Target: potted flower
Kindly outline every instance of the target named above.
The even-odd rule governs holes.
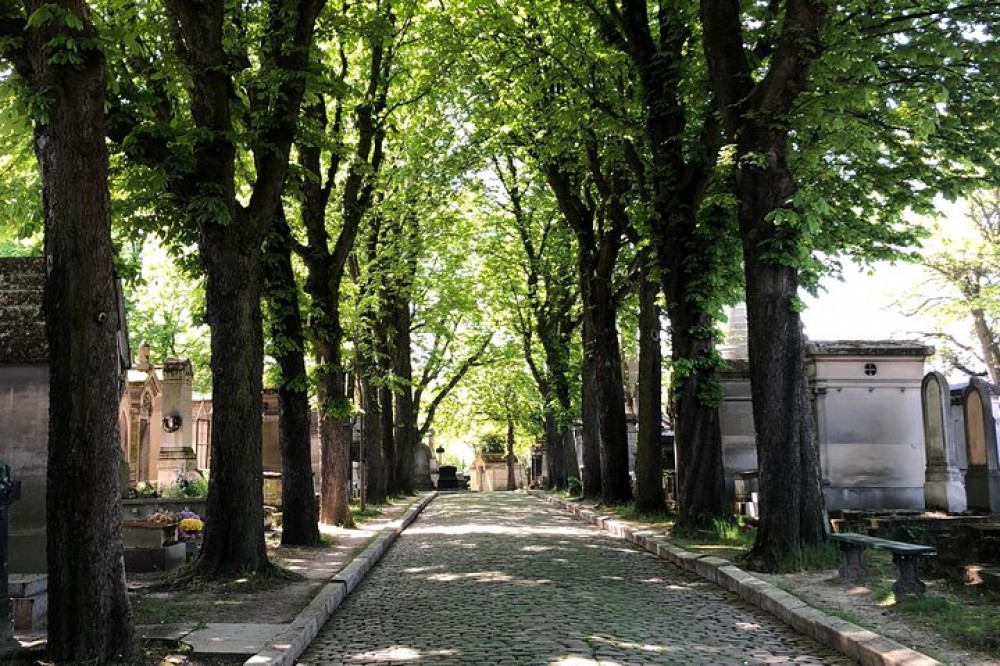
[[[204,527],[204,523],[200,517],[196,513],[188,511],[183,511],[178,513],[180,520],[178,527],[178,536],[180,541],[185,542],[187,550],[187,558],[192,558],[196,555],[201,543],[202,534]]]

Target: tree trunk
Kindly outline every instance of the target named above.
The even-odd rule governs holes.
[[[805,369],[805,343],[800,317],[795,305],[799,286],[798,268],[775,262],[772,248],[784,246],[781,234],[796,233],[771,223],[769,215],[787,202],[796,188],[785,161],[785,140],[770,128],[760,128],[744,137],[747,144],[740,149],[751,152],[765,146],[772,161],[763,168],[747,163],[738,172],[741,234],[744,246],[751,382],[759,470],[760,520],[756,541],[747,559],[755,569],[776,571],[783,555],[825,540],[825,513],[818,444],[814,436],[812,414]]]
[[[282,545],[296,545],[313,546],[319,543],[318,515],[312,467],[310,422],[311,418],[304,353],[305,341],[299,305],[298,290],[291,261],[291,234],[283,209],[278,207],[264,249],[265,272],[264,287],[269,304],[272,353],[280,370],[281,382],[278,388],[279,408],[279,444],[282,461]]]
[[[600,425],[598,413],[599,406],[596,382],[597,370],[593,324],[585,314],[582,325],[583,355],[581,404],[582,434],[582,483],[584,496],[589,498],[600,497],[602,486],[600,446]]]
[[[512,491],[517,489],[516,485],[514,444],[515,440],[514,421],[512,415],[508,413],[507,418],[506,440],[507,452],[506,458],[507,466],[507,490]]]
[[[337,370],[340,366],[338,349],[335,357],[331,357],[322,373],[318,388],[319,401],[323,408],[320,419],[321,457],[322,472],[321,487],[320,522],[331,525],[350,526],[353,522],[350,510],[350,490],[352,471],[350,452],[353,434],[346,390],[346,374],[341,370]]]
[[[398,298],[393,309],[393,340],[392,349],[393,371],[401,386],[395,397],[395,432],[394,441],[396,453],[395,466],[396,491],[405,495],[413,494],[416,483],[413,472],[416,447],[421,444],[418,439],[417,413],[414,409],[411,356],[410,330],[411,326],[409,304],[406,298]],[[421,487],[431,487],[431,478],[419,479]]]
[[[363,416],[363,426],[361,432],[361,451],[360,460],[364,473],[360,478],[364,491],[365,503],[380,503],[384,502],[384,492],[379,489],[384,480],[382,472],[382,431],[382,410],[379,400],[378,391],[370,377],[365,375],[372,369],[359,367],[359,378],[362,396]]]
[[[690,368],[684,376],[675,370],[672,398],[676,409],[675,442],[679,507],[678,529],[692,530],[710,523],[713,518],[729,515],[725,505],[725,488],[720,425],[717,402],[708,397],[719,390],[719,381],[712,358],[715,352],[714,343],[710,337],[696,332],[714,330],[714,322],[708,314],[686,304],[682,298],[671,302],[672,356],[676,367]]]
[[[636,485],[636,508],[643,511],[662,511],[665,507],[665,498],[663,486],[663,467],[661,442],[661,387],[660,312],[656,301],[660,285],[650,276],[651,260],[648,256],[643,258],[640,280],[639,305],[639,323],[640,343],[639,347],[638,420],[637,448],[635,465]]]
[[[56,65],[49,42],[63,37],[83,43],[97,39],[84,3],[63,3],[61,9],[84,24],[80,30],[68,29],[62,19],[50,19],[25,31],[22,58],[14,63],[33,89],[45,97],[47,118],[35,124],[34,145],[42,176],[46,270],[44,308],[50,357],[48,458],[46,503],[49,607],[48,652],[52,660],[65,663],[128,661],[137,660],[133,617],[126,590],[122,542],[119,474],[120,440],[117,414],[122,369],[118,345],[119,318],[114,283],[104,121],[105,79],[103,55],[97,50],[80,50],[78,65]],[[44,6],[32,1],[25,6],[30,14]]]
[[[982,308],[973,308],[972,313],[975,331],[990,380],[995,385],[1000,385],[1000,349],[985,313]]]
[[[561,434],[558,428],[557,417],[550,403],[545,407],[544,422],[546,462],[547,486],[551,489],[561,489],[567,487],[567,471],[565,463],[565,454]]]
[[[602,315],[595,327],[597,334],[596,384],[597,388],[600,439],[601,495],[603,504],[616,504],[629,501],[632,497],[630,480],[626,424],[624,408],[624,394],[617,328],[610,317]]]
[[[394,396],[391,387],[387,384],[378,388],[381,421],[380,428],[379,454],[380,472],[380,481],[378,489],[378,503],[385,503],[389,496],[389,489],[395,485],[395,449],[394,426]]]
[[[798,224],[776,224],[773,213],[789,206],[797,187],[787,162],[789,131],[786,118],[807,86],[811,64],[821,55],[829,4],[821,0],[806,0],[784,7],[768,72],[761,74],[756,54],[749,54],[741,41],[743,26],[739,4],[729,0],[703,0],[700,9],[706,59],[725,134],[735,140],[735,183],[746,284],[751,382],[760,478],[760,521],[755,544],[747,559],[752,568],[776,570],[781,558],[801,547],[821,542],[825,536],[825,521],[818,448],[813,433],[804,362],[804,341],[796,302],[799,286],[798,255],[804,244]]]
[[[204,224],[200,245],[200,254],[207,271],[206,294],[206,318],[211,328],[213,423],[211,435],[211,476],[207,501],[208,514],[202,551],[196,565],[196,573],[213,577],[262,571],[269,566],[264,538],[263,481],[261,441],[263,339],[261,307],[261,242],[233,234],[228,224]]]

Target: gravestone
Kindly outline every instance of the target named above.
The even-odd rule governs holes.
[[[8,586],[8,508],[12,503],[20,498],[20,482],[11,479],[9,466],[0,462],[0,647],[13,640],[12,604],[9,597]]]
[[[454,466],[441,466],[439,470],[439,477],[437,485],[437,490],[463,490],[468,487],[465,481],[457,477],[457,468]]]
[[[964,401],[965,426],[968,457],[968,470],[966,476],[966,490],[969,509],[995,513],[1000,512],[1000,454],[998,450],[997,430],[990,385],[979,378],[973,378],[963,395]]]
[[[950,406],[950,391],[946,378],[939,372],[931,372],[924,376],[921,388],[926,464],[924,495],[926,509],[957,513],[967,510],[967,499],[961,473],[956,463],[955,446],[951,425]]]

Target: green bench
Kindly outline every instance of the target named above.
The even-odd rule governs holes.
[[[898,578],[893,585],[893,590],[898,600],[923,596],[926,586],[918,577],[918,564],[921,556],[935,554],[936,550],[931,546],[901,542],[855,533],[834,533],[829,535],[830,539],[838,544],[844,554],[844,561],[839,571],[842,581],[860,581],[867,578],[867,570],[862,561],[862,552],[867,548],[891,553]]]

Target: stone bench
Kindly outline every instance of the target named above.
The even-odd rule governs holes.
[[[862,553],[867,548],[891,553],[897,573],[897,581],[892,585],[897,601],[922,596],[926,588],[925,584],[918,578],[918,563],[922,556],[936,553],[935,548],[931,546],[901,542],[855,533],[835,533],[828,536],[831,540],[838,543],[844,555],[844,561],[839,571],[841,579],[845,581],[859,581],[867,578],[867,570],[862,561]]]

